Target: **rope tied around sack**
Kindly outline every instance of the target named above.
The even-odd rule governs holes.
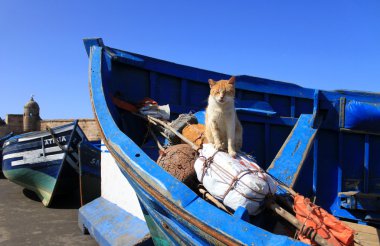
[[[240,194],[240,195],[249,200],[256,202],[260,202],[264,200],[267,195],[270,194],[270,186],[267,181],[263,178],[257,177],[266,182],[267,186],[268,184],[269,193],[267,194],[262,193],[256,190],[254,190],[249,186],[242,181],[242,177],[248,174],[256,174],[256,176],[259,172],[258,170],[254,170],[248,169],[240,172],[235,176],[233,177],[229,187],[224,194],[222,198],[223,202],[224,200],[230,191],[234,190]],[[244,194],[235,188],[238,182],[239,182],[243,185],[244,185],[254,192],[265,197],[262,198],[255,198],[249,197]]]
[[[234,189],[234,188],[237,183],[244,175],[253,173],[253,171],[249,169],[247,170],[245,170],[237,174],[237,176],[234,176],[229,186],[229,187],[223,195],[222,200],[224,201],[225,198],[232,189]],[[244,174],[240,176],[240,177],[238,176],[242,173]],[[243,195],[245,197],[242,193],[241,195]]]
[[[208,169],[209,167],[210,169],[211,163],[213,163],[215,155],[220,151],[217,150],[211,157],[207,158],[204,156],[199,156],[199,158],[203,158],[204,160],[203,165],[203,169],[201,178],[200,182],[203,183],[203,180],[206,173]]]
[[[233,190],[238,182],[245,186],[253,192],[265,197],[261,198],[255,198],[249,197],[244,194],[237,189],[235,191],[247,199],[256,202],[260,202],[264,200],[271,192],[270,185],[264,175],[263,177],[259,177],[258,173],[266,173],[261,168],[251,167],[257,169],[255,170],[249,169],[240,171],[235,177],[226,170],[215,162],[214,161],[214,157],[219,151],[218,149],[213,155],[207,158],[204,156],[198,156],[204,159],[203,164],[203,169],[201,178],[200,182],[202,183],[205,175],[207,171],[211,166],[212,163],[218,170],[231,180],[229,187],[223,195],[221,199],[223,201],[231,190]],[[256,174],[257,178],[263,180],[267,185],[269,190],[269,194],[265,194],[253,189],[248,185],[240,179],[247,174]],[[220,177],[223,181],[227,183],[227,182],[223,177],[216,172],[215,174]]]

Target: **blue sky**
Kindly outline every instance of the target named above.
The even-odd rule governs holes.
[[[102,37],[105,44],[109,46],[178,63],[230,74],[239,75],[243,74],[295,83],[302,86],[329,90],[338,89],[347,89],[380,92],[380,1],[282,1],[78,1],[54,1],[6,0],[0,2],[0,117],[4,118],[7,113],[22,113],[23,107],[33,93],[41,108],[41,117],[45,119],[66,118],[93,118],[89,97],[87,72],[88,60],[82,41],[84,37]]]

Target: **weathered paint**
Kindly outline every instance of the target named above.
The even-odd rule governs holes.
[[[127,212],[116,205],[103,198],[98,198],[79,209],[78,222],[80,228],[87,229],[89,233],[93,236],[98,243],[103,246],[110,245],[114,246],[119,245],[134,245],[144,240],[149,232],[145,222],[142,220]]]
[[[286,185],[290,187],[293,187],[296,181],[302,167],[312,146],[315,136],[319,128],[313,128],[314,122],[314,116],[309,114],[309,115],[304,114],[300,116],[295,126],[270,166],[267,171]],[[317,120],[320,125],[320,121],[318,118]]]

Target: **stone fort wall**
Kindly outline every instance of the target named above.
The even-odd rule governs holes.
[[[99,140],[100,138],[100,133],[98,129],[98,127],[95,120],[93,119],[79,119],[78,122],[79,125],[84,132],[86,136],[90,141]],[[55,120],[41,120],[40,123],[40,129],[42,130],[46,130],[48,126],[50,128],[70,123],[74,121],[74,119],[59,119]]]
[[[14,134],[19,134],[23,133],[23,115],[21,114],[8,114],[7,116],[6,114],[5,122]]]
[[[6,115],[5,125],[0,125],[0,137],[12,132],[16,135],[24,133],[23,128],[23,115]],[[90,141],[99,140],[100,138],[100,133],[96,124],[95,119],[79,119],[78,122],[79,125],[84,132],[87,137]],[[40,120],[39,130],[43,131],[47,129],[47,127],[54,127],[67,124],[72,122],[76,119],[55,119],[51,120]]]
[[[24,114],[7,114],[4,122],[0,117],[0,137],[12,132],[17,135],[30,131],[43,131],[50,127],[50,128],[58,126],[67,124],[72,122],[76,119],[62,119],[42,120],[39,115],[39,106],[32,96],[30,100],[25,104],[24,109]],[[100,133],[97,126],[95,119],[78,119],[78,123],[81,128],[84,132],[87,137],[90,141],[99,140],[100,138]]]
[[[7,125],[4,125],[0,126],[0,138],[11,132],[11,131]]]

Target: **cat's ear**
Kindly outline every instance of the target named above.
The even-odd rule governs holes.
[[[208,81],[209,83],[211,89],[216,83],[214,80],[210,79]]]
[[[234,85],[236,80],[237,79],[233,76],[229,79],[228,83],[232,85]]]

